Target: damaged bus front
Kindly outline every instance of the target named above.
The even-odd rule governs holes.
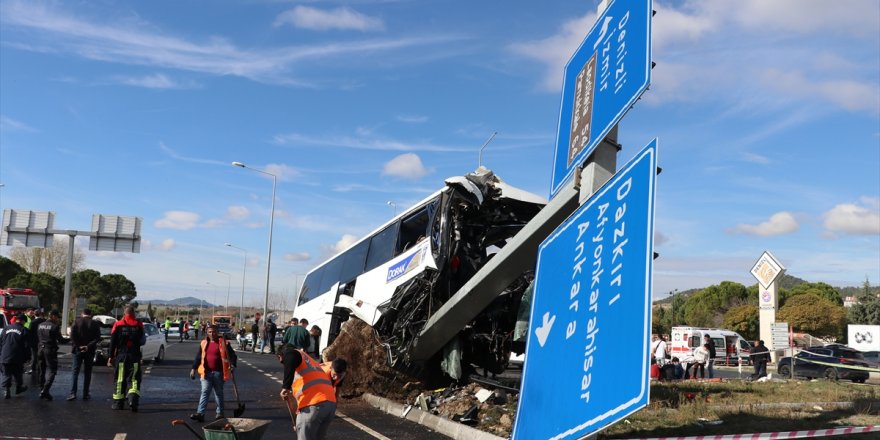
[[[325,348],[339,334],[341,323],[353,315],[372,326],[388,351],[391,365],[402,369],[423,368],[429,372],[442,363],[444,372],[455,379],[465,377],[471,365],[482,367],[493,372],[500,372],[506,367],[511,351],[522,353],[524,343],[514,344],[513,335],[524,291],[531,283],[534,274],[527,272],[517,279],[468,325],[461,329],[457,336],[437,358],[436,366],[412,365],[407,354],[415,339],[431,315],[477,272],[481,267],[537,214],[546,203],[545,199],[506,184],[490,171],[482,168],[473,174],[447,179],[445,187],[396,217],[353,245],[309,272],[301,289],[295,314],[328,331],[322,333],[320,348]]]

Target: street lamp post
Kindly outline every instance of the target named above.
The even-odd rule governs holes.
[[[270,282],[271,253],[272,249],[272,238],[274,218],[275,200],[277,180],[277,175],[261,170],[249,167],[241,162],[232,162],[233,166],[239,167],[247,169],[270,176],[273,178],[272,195],[272,199],[270,215],[269,236],[268,243],[266,279],[266,285],[263,312],[263,321],[265,324],[268,314],[268,302]]]
[[[230,243],[225,243],[225,246],[237,249],[243,251],[245,256],[244,261],[242,280],[241,300],[239,318],[239,329],[244,323],[243,314],[244,302],[245,280],[247,261],[247,250],[236,246]]]
[[[389,206],[393,208],[394,216],[395,217],[396,217],[397,207],[396,203],[395,203],[392,201],[388,201],[385,203]]]
[[[674,304],[676,296],[678,289],[674,289],[673,291],[669,292],[669,296],[670,295],[672,299],[671,304],[671,308],[670,329],[670,335],[671,333],[672,327],[674,326],[675,322],[675,304]]]
[[[218,286],[210,282],[206,282],[206,284],[211,286],[213,290],[212,314],[212,315],[216,315],[216,302],[217,288]]]
[[[215,271],[219,273],[226,275],[228,278],[228,282],[227,295],[225,307],[225,314],[228,315],[229,313],[229,300],[231,288],[231,280],[232,276],[228,273],[220,270]]]

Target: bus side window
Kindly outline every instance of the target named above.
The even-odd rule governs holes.
[[[399,223],[393,223],[375,235],[370,240],[369,251],[367,257],[365,271],[369,271],[384,263],[388,262],[393,256],[397,235],[398,227]]]
[[[319,289],[323,272],[323,268],[318,270],[314,271],[305,278],[298,302],[299,306],[313,299],[320,294]]]
[[[412,247],[428,234],[428,227],[429,215],[427,207],[420,210],[416,213],[405,219],[401,222],[400,229],[398,236],[396,255]]]

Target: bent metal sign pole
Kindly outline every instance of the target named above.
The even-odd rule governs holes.
[[[519,404],[513,434],[514,440],[579,438],[597,432],[647,405],[649,396],[648,357],[651,321],[654,203],[658,141],[654,140],[607,184],[542,243],[539,249],[535,286]]]
[[[563,87],[551,184],[551,199],[555,196],[579,165],[583,163],[647,88],[650,82],[651,64],[651,28],[652,0],[619,0],[611,3],[599,17],[595,25],[565,67]]]

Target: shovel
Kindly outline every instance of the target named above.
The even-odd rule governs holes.
[[[292,426],[292,430],[296,432],[296,416],[294,412],[293,403],[292,399],[289,396],[284,399],[291,418]]]
[[[231,372],[231,375],[233,383],[233,387],[236,399],[238,406],[234,411],[234,417],[238,418],[244,413],[245,409],[245,405],[241,403],[234,372]]]
[[[174,426],[183,425],[198,438],[201,440],[205,439],[199,434],[191,427],[184,421],[180,419],[176,419],[171,421],[171,425]]]

